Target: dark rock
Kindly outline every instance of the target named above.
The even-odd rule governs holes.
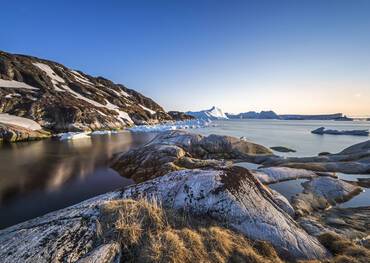
[[[189,115],[183,112],[175,111],[169,111],[168,114],[170,115],[172,119],[177,121],[186,120],[190,120],[195,119],[195,117],[191,115]]]
[[[296,152],[295,150],[282,146],[276,146],[272,147],[269,147],[273,150],[279,152],[285,152],[283,153],[292,152]]]
[[[369,131],[367,130],[350,130],[342,131],[336,130],[326,129],[323,127],[321,127],[310,132],[312,133],[321,135],[325,134],[336,135],[345,135],[362,136],[369,136]]]

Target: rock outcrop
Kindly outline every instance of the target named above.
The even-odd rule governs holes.
[[[293,197],[292,204],[295,209],[296,213],[300,215],[306,215],[318,210],[322,210],[328,208],[328,207],[337,203],[345,202],[361,192],[362,188],[346,182],[342,180],[329,177],[319,177],[311,180],[302,184],[304,188],[304,192],[297,195]]]
[[[286,153],[292,152],[296,152],[297,151],[290,148],[282,146],[272,146],[274,147],[270,147],[270,149],[274,150],[274,151]]]
[[[253,160],[261,156],[271,155],[271,151],[263,146],[246,141],[233,137],[216,135],[204,136],[183,131],[171,131],[160,134],[150,142],[142,147],[128,151],[115,160],[111,167],[119,172],[122,176],[130,178],[137,182],[142,182],[146,180],[161,176],[169,172],[184,169],[205,168],[226,166],[225,160],[241,159],[248,160]]]
[[[312,171],[303,169],[297,169],[285,167],[272,167],[268,168],[261,168],[253,171],[253,173],[262,183],[267,184],[276,183],[289,180],[300,179],[310,179],[318,176],[318,174]]]
[[[363,136],[369,136],[369,130],[339,130],[325,129],[325,127],[321,127],[317,129],[311,131],[311,133],[316,134],[322,135],[326,134],[335,135],[344,135]]]
[[[42,139],[50,137],[52,135],[48,132],[43,130],[33,130],[25,128],[20,126],[8,124],[4,124],[0,123],[0,141],[7,142],[28,141],[30,141]]]
[[[320,172],[339,172],[353,174],[370,174],[370,140],[351,146],[336,154],[327,153],[323,155],[311,157],[290,157],[286,158],[275,156],[271,156],[260,161],[265,166],[280,166],[310,170]]]
[[[286,213],[278,206],[270,192],[244,168],[233,167],[228,169],[210,170],[186,170],[173,172],[159,178],[118,191],[99,196],[81,203],[14,226],[0,231],[0,262],[74,262],[93,255],[100,258],[119,258],[119,249],[108,241],[104,242],[109,246],[104,246],[97,238],[97,220],[100,215],[102,205],[108,201],[126,198],[138,199],[145,198],[158,200],[165,207],[185,211],[191,215],[205,215],[230,227],[251,239],[269,241],[283,257],[293,259],[315,259],[329,256],[327,250],[313,237],[309,235]],[[114,253],[108,255],[100,253]]]
[[[135,91],[124,86],[113,82],[102,77],[93,77],[78,71],[70,69],[58,63],[25,55],[15,55],[0,51],[0,113],[6,113],[31,119],[37,122],[44,128],[56,132],[108,129],[117,129],[136,124],[151,124],[174,119],[166,113],[163,108],[152,100]]]

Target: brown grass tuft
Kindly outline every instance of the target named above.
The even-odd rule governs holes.
[[[319,236],[319,240],[335,257],[329,262],[334,263],[366,263],[370,262],[370,250],[364,247],[357,245],[350,241],[334,233],[328,232]]]
[[[150,201],[144,200],[120,200],[107,202],[102,208],[102,215],[99,221],[100,234],[102,242],[113,239],[121,244],[125,262],[171,262],[175,263],[190,262],[226,262],[277,263],[282,262],[271,245],[266,242],[259,241],[252,243],[242,235],[218,225],[210,219],[191,216],[186,213],[181,213],[163,209],[155,200]]]

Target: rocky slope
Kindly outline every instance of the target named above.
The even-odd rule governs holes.
[[[113,129],[121,128],[135,124],[142,124],[155,123],[173,119],[164,109],[152,100],[135,91],[124,86],[113,82],[102,77],[93,77],[82,72],[70,69],[59,63],[29,56],[12,54],[0,51],[0,112],[23,117],[33,120],[40,124],[42,128],[57,132],[86,130]]]

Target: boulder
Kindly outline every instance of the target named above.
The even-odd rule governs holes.
[[[302,184],[304,188],[304,192],[293,197],[292,204],[296,211],[300,215],[304,215],[312,213],[314,211],[326,209],[328,207],[337,203],[345,202],[361,192],[362,188],[352,184],[346,182],[342,180],[329,177],[319,177],[311,180]]]
[[[274,151],[286,153],[291,152],[296,152],[296,150],[291,149],[287,147],[281,146],[273,146],[275,147],[270,147],[270,149],[274,150]]]
[[[229,164],[223,160],[243,159],[247,161],[254,160],[260,156],[272,155],[270,150],[263,146],[246,141],[233,137],[216,135],[204,136],[184,131],[170,131],[160,134],[149,143],[141,147],[129,151],[116,158],[112,164],[112,168],[118,171],[122,176],[131,178],[137,182],[142,182],[146,180],[161,176],[169,172],[184,169],[219,167]]]
[[[236,167],[227,169],[211,170],[186,170],[173,172],[161,177],[117,191],[105,194],[88,200],[81,203],[11,227],[0,231],[0,262],[76,262],[92,255],[96,258],[104,258],[115,259],[119,258],[119,249],[109,240],[99,240],[97,221],[102,212],[101,207],[109,201],[127,198],[138,199],[142,198],[155,199],[165,207],[186,212],[191,214],[208,216],[242,234],[251,239],[269,241],[283,257],[297,259],[315,259],[328,257],[329,253],[315,238],[309,235],[285,212],[277,204],[269,191],[245,169]]]
[[[306,178],[307,179],[313,178],[318,176],[318,174],[312,171],[303,169],[299,169],[284,167],[271,167],[267,168],[260,168],[258,169],[253,171],[253,173],[262,183],[267,184],[275,183],[289,180]]]

